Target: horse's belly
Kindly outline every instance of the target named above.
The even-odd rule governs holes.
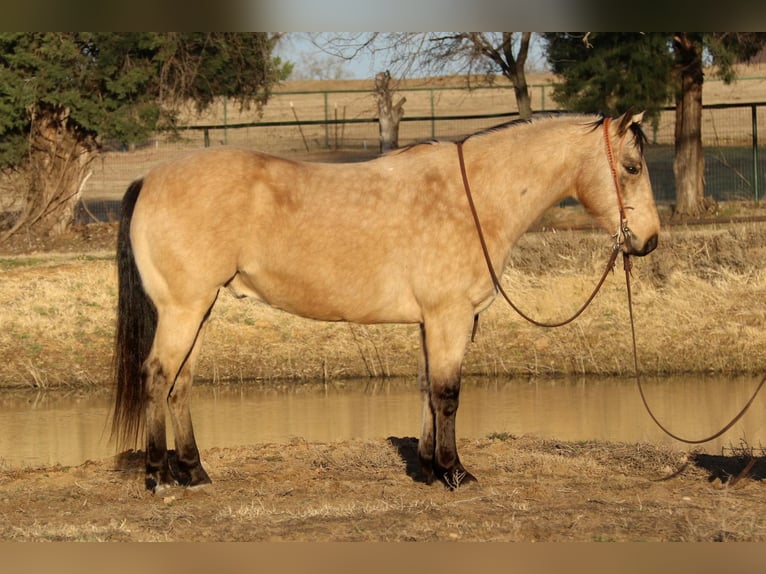
[[[369,282],[349,277],[330,278],[325,274],[310,278],[303,276],[285,276],[279,277],[263,272],[255,276],[241,271],[226,285],[238,297],[252,297],[290,313],[308,318],[327,321],[345,321],[361,323],[416,323],[422,320],[421,311],[408,289],[391,281],[391,277],[387,277],[384,283],[375,278],[370,278]]]

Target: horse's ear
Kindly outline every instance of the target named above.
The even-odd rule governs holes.
[[[642,121],[645,112],[634,114],[630,110],[624,114],[617,119],[618,129],[618,135],[621,137],[626,134],[629,128],[633,125],[640,125]]]

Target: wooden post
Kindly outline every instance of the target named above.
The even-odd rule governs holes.
[[[398,148],[398,134],[400,121],[404,114],[403,106],[407,99],[403,97],[394,105],[392,98],[392,90],[390,86],[391,75],[389,71],[377,73],[375,80],[375,93],[378,109],[380,136],[380,151],[384,153],[390,150]]]

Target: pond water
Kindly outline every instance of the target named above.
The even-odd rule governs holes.
[[[420,401],[415,380],[354,380],[325,384],[280,384],[275,388],[264,385],[195,385],[192,408],[198,444],[201,449],[272,442],[285,442],[299,436],[309,441],[333,441],[418,436],[420,427]],[[458,438],[480,438],[493,433],[524,434],[567,441],[604,440],[674,445],[682,450],[698,449],[712,454],[743,443],[759,449],[766,440],[766,390],[756,400],[747,415],[720,439],[692,448],[670,438],[654,425],[644,408],[633,379],[522,380],[465,378],[463,382],[457,425]],[[0,468],[52,465],[75,465],[115,454],[108,440],[108,420],[112,399],[106,394],[47,392],[38,394],[9,392],[0,394]],[[760,379],[753,377],[673,377],[645,381],[646,396],[659,419],[676,434],[694,439],[710,435],[730,420],[747,401]]]

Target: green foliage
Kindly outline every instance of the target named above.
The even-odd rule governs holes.
[[[544,33],[547,58],[554,73],[562,78],[563,82],[555,86],[553,96],[564,107],[573,111],[598,112],[608,115],[616,115],[628,109],[645,110],[650,118],[657,117],[660,109],[667,104],[672,94],[672,76],[673,62],[668,35],[659,33],[594,33],[588,35],[572,33]]]
[[[728,84],[737,78],[734,70],[734,64],[752,59],[766,44],[766,32],[715,32],[705,34],[702,40],[709,55],[717,70],[717,76]]]
[[[173,127],[177,106],[192,101],[200,111],[219,96],[228,96],[246,107],[254,104],[259,107],[266,102],[273,84],[287,77],[291,67],[270,56],[276,38],[266,33],[111,33],[63,32],[59,33],[0,33],[0,167],[14,166],[21,162],[29,151],[29,135],[32,122],[42,115],[63,119],[62,126],[84,145],[92,146],[108,141],[126,144],[142,142],[155,129]]]
[[[573,111],[599,112],[613,116],[629,108],[648,111],[648,117],[656,117],[660,109],[669,103],[677,88],[679,66],[689,66],[674,50],[674,34],[670,33],[549,33],[543,34],[547,59],[553,72],[564,80],[555,86],[553,96],[563,106]],[[752,58],[766,43],[766,32],[681,33],[699,47],[696,53],[705,55],[706,63],[713,65],[717,76],[728,82],[735,80],[734,64]]]

